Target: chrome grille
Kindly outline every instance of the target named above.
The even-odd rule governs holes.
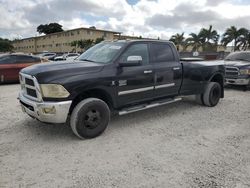
[[[21,73],[19,74],[19,78],[21,86],[21,91],[24,96],[32,100],[37,101],[42,101],[41,90],[40,92],[40,87],[35,77],[33,76]]]
[[[239,73],[239,69],[237,67],[233,67],[227,66],[225,68],[225,74],[226,78],[238,78]]]

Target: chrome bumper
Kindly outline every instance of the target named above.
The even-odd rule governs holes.
[[[72,101],[54,102],[36,102],[29,99],[23,96],[22,93],[19,93],[19,97],[18,98],[19,100],[23,111],[32,117],[37,119],[42,122],[51,123],[64,123],[66,122],[69,111]]]
[[[250,83],[250,79],[249,78],[243,79],[233,79],[229,78],[231,79],[227,78],[226,79],[226,84],[239,85],[248,85]]]

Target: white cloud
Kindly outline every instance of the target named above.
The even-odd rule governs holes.
[[[232,0],[223,0],[219,1],[213,0],[148,0],[141,0],[134,5],[129,5],[126,0],[70,0],[72,1],[64,0],[0,0],[1,5],[0,10],[0,15],[1,19],[0,26],[0,37],[6,37],[11,38],[19,36],[24,37],[28,37],[36,35],[36,27],[41,24],[52,22],[58,22],[64,26],[63,29],[69,29],[81,27],[95,26],[101,29],[106,29],[119,31],[125,34],[167,39],[173,34],[177,32],[186,32],[184,33],[196,32],[202,27],[208,27],[211,23],[221,33],[228,27],[232,25],[239,27],[243,27],[250,28],[250,22],[248,21],[250,17],[250,4],[241,4],[240,1]]]

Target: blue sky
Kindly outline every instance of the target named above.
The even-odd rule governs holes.
[[[38,25],[53,22],[57,22],[61,24],[65,30],[74,28],[95,26],[95,28],[119,31],[127,35],[132,35],[155,38],[169,39],[173,34],[185,32],[185,36],[192,32],[197,32],[203,27],[209,27],[210,24],[221,34],[229,27],[233,25],[239,28],[244,27],[250,30],[250,0],[159,0],[70,0],[4,0],[0,0],[0,15],[1,19],[0,26],[0,37],[12,39],[29,37],[38,35],[36,28]]]
[[[138,2],[140,1],[138,0],[125,0],[129,3],[127,4],[134,5]]]

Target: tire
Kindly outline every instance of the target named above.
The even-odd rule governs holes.
[[[207,86],[203,95],[203,99],[204,103],[205,106],[212,107],[217,105],[221,97],[221,87],[219,83],[215,82],[210,82]]]
[[[199,94],[195,96],[195,99],[198,104],[203,105],[204,105],[203,96],[203,94]]]
[[[87,138],[93,138],[98,136],[102,133],[103,133],[107,126],[109,122],[110,118],[110,110],[107,104],[103,101],[99,99],[95,98],[87,98],[82,101],[74,108],[70,118],[70,125],[72,130],[75,135],[82,139]]]
[[[247,85],[243,86],[243,91],[248,91],[250,89],[250,85]]]

